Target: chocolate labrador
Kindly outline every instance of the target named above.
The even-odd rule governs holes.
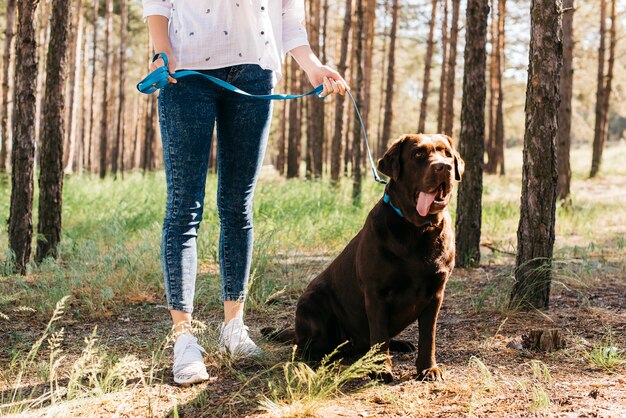
[[[319,359],[347,340],[354,351],[363,352],[378,343],[387,354],[386,371],[380,376],[386,381],[392,380],[390,350],[414,351],[412,344],[391,339],[417,319],[419,326],[418,350],[416,365],[419,379],[436,380],[443,378],[435,359],[435,340],[437,316],[443,299],[445,285],[454,267],[455,247],[450,215],[447,209],[452,192],[453,182],[460,181],[464,170],[464,163],[454,148],[451,139],[444,135],[411,135],[403,136],[392,144],[378,163],[378,170],[390,178],[383,197],[370,212],[363,227],[333,262],[310,283],[298,301],[296,310],[295,329],[271,333],[271,329],[262,330],[264,334],[281,341],[293,340],[307,359]]]

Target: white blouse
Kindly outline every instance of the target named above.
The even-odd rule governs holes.
[[[259,64],[262,68],[274,70],[277,82],[281,76],[282,64],[286,53],[299,46],[308,44],[307,34],[303,25],[304,17],[304,0],[143,0],[143,16],[160,15],[169,18],[169,34],[177,69],[212,69],[241,64]]]

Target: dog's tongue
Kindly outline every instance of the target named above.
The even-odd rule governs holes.
[[[423,217],[427,216],[430,210],[430,207],[436,197],[436,193],[419,192],[417,202],[416,208],[419,214]]]

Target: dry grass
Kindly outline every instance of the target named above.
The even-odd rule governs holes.
[[[438,359],[445,371],[445,382],[425,383],[416,381],[412,355],[394,356],[395,382],[384,386],[363,378],[377,362],[331,363],[316,369],[293,358],[291,348],[262,344],[267,355],[258,361],[236,362],[218,352],[216,342],[221,312],[215,300],[219,283],[212,227],[200,229],[201,260],[198,287],[197,334],[209,353],[206,360],[211,380],[186,389],[175,386],[170,373],[171,351],[170,325],[163,303],[158,266],[158,211],[155,197],[138,191],[147,183],[158,186],[161,178],[130,178],[122,187],[130,197],[124,205],[110,194],[109,183],[92,190],[91,203],[104,209],[79,205],[89,186],[68,182],[76,191],[67,201],[70,208],[61,263],[47,262],[23,278],[0,273],[0,332],[6,343],[0,346],[0,415],[43,416],[244,416],[395,417],[626,416],[626,326],[626,229],[626,167],[626,145],[606,149],[602,175],[598,179],[586,180],[587,149],[573,151],[574,175],[572,201],[559,205],[551,310],[523,313],[508,306],[513,267],[519,201],[520,159],[511,158],[508,177],[485,177],[483,232],[482,266],[471,270],[457,269],[449,283],[438,327]],[[295,301],[308,281],[336,254],[359,226],[369,206],[350,209],[348,186],[334,192],[324,184],[295,183],[273,180],[261,188],[257,208],[258,238],[247,319],[254,337],[263,326],[288,325],[293,319]],[[563,351],[545,354],[512,348],[530,328],[561,328],[569,343]],[[400,338],[416,341],[417,325],[405,329]],[[374,184],[364,195],[376,201],[380,190]],[[4,270],[11,264],[10,256],[0,261]],[[141,215],[133,211],[149,205]],[[520,149],[507,151],[515,158]],[[0,244],[7,238],[0,233]]]

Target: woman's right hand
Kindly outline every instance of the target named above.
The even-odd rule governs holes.
[[[165,52],[168,58],[168,72],[172,75],[175,71],[176,67],[176,63],[172,53],[170,52]],[[160,67],[164,66],[164,60],[160,57],[154,61],[150,63],[150,71],[153,71]],[[177,83],[177,80],[169,75],[168,76],[168,81],[171,83]]]

